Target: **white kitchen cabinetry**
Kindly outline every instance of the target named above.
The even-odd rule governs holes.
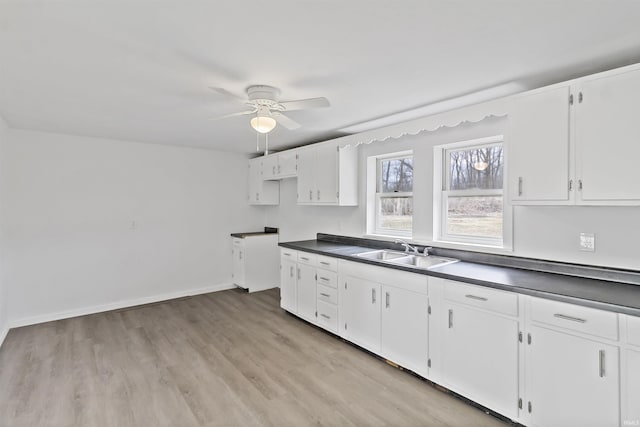
[[[596,205],[640,205],[640,169],[636,167],[636,159],[640,154],[640,125],[635,114],[640,108],[640,97],[629,95],[640,92],[640,65],[634,65],[582,78],[515,96],[510,109],[507,145],[508,185],[511,204],[541,204],[556,205],[561,204]]]
[[[439,317],[439,321],[434,323],[441,329],[434,332],[430,346],[436,350],[432,363],[432,368],[438,371],[438,376],[443,385],[479,403],[513,419],[518,418],[519,378],[519,339],[518,296],[512,293],[440,279],[431,278],[430,283],[430,294],[433,288],[440,287],[432,292],[445,297],[433,307],[433,316]]]
[[[279,205],[279,183],[276,181],[265,181],[263,177],[263,167],[264,157],[259,157],[248,161],[248,170],[249,204],[256,205]]]
[[[278,286],[278,233],[267,233],[251,235],[253,233],[248,233],[248,235],[241,237],[233,237],[232,264],[232,275],[233,283],[238,286],[252,292],[273,288]]]
[[[622,404],[623,425],[640,425],[640,317],[630,316],[626,316],[627,324],[627,345],[625,357],[625,364],[626,368],[621,377],[623,382],[622,392],[623,406]]]
[[[281,248],[280,253],[280,283],[281,305],[282,308],[294,314],[297,314],[297,251]]]
[[[381,339],[381,354],[386,358],[404,367],[427,377],[428,367],[428,308],[429,304],[428,295],[391,286],[383,285],[382,290]],[[426,286],[426,278],[422,278]]]
[[[338,305],[337,274],[337,260],[334,258],[318,255],[317,260],[316,280],[317,300],[317,324],[322,327],[334,333],[338,333]]]
[[[317,298],[316,281],[316,255],[304,252],[298,252],[297,275],[297,314],[304,319],[313,323],[316,323],[316,302]]]
[[[357,148],[340,148],[336,142],[327,142],[311,145],[298,149],[297,192],[297,198],[298,204],[313,205],[329,205],[352,206],[357,205]]]
[[[340,306],[340,330],[342,336],[366,349],[375,353],[380,353],[380,328],[381,310],[380,301],[381,285],[365,279],[349,276],[340,279],[340,292],[339,296]]]
[[[263,180],[277,180],[287,178],[295,177],[297,173],[297,150],[288,150],[270,155],[264,157],[263,166]]]
[[[573,425],[600,427],[620,426],[620,394],[619,347],[607,339],[617,335],[617,315],[613,313],[536,298],[530,298],[531,323],[528,328],[526,351],[526,408],[531,426],[556,426]]]
[[[528,92],[514,97],[508,117],[509,127],[507,141],[507,157],[509,176],[508,188],[510,199],[513,204],[530,204],[543,203],[564,204],[573,203],[569,188],[573,172],[570,159],[570,86],[567,84]]]

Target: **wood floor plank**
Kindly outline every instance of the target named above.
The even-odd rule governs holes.
[[[283,311],[279,306],[279,293],[276,289],[251,294],[232,290],[74,318],[11,330],[0,350],[0,426],[177,426],[181,427],[212,426],[474,426],[492,427],[508,425],[457,399],[436,389],[427,382],[394,367],[331,334],[314,327]]]

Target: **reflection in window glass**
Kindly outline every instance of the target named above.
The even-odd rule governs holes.
[[[503,185],[503,166],[504,162],[503,149],[502,145],[491,146],[459,150],[453,150],[448,152],[449,173],[448,190],[454,190],[485,189],[502,189]]]

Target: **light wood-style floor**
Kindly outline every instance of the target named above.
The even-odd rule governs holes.
[[[362,426],[505,426],[502,422],[369,354],[284,312],[279,307],[279,293],[277,289],[251,294],[233,290],[53,322],[11,330],[0,350],[0,426],[15,426],[264,426],[354,425]]]

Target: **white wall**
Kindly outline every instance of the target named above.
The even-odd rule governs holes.
[[[205,150],[15,130],[10,130],[2,166],[3,235],[5,242],[5,266],[2,280],[8,288],[9,317],[13,326],[81,313],[229,286],[231,282],[230,232],[259,229],[264,225],[264,211],[247,206],[246,197],[246,156]]]
[[[360,146],[359,172],[360,176],[359,190],[360,205],[356,207],[304,207],[295,205],[296,179],[281,182],[281,205],[267,209],[267,222],[280,227],[281,241],[313,239],[316,232],[322,232],[360,237],[365,234],[365,188],[366,157],[410,149],[414,149],[414,241],[425,244],[432,244],[433,222],[432,196],[433,192],[433,146],[503,133],[507,119],[489,118],[477,124],[465,124],[453,129],[446,128],[438,131]],[[640,270],[640,249],[635,245],[640,239],[640,229],[637,225],[640,217],[640,207],[566,207],[533,206],[529,207],[515,207],[513,213],[513,250],[512,255],[601,266],[607,266]],[[583,252],[578,249],[579,232],[596,233],[596,252]]]
[[[0,344],[1,346],[8,331],[8,314],[7,291],[2,273],[4,269],[5,260],[4,253],[4,236],[0,226]],[[7,145],[8,128],[4,120],[0,115],[0,185],[2,185],[3,178],[2,173],[3,160],[5,157],[5,149]],[[0,196],[0,225],[2,221],[1,217],[3,202]]]

